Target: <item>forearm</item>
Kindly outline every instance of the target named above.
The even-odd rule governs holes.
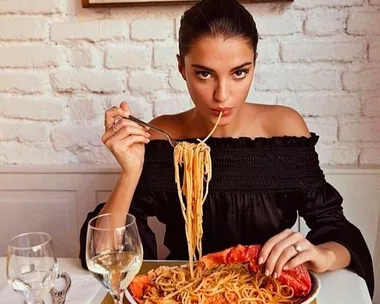
[[[330,263],[330,265],[327,270],[335,270],[344,268],[348,266],[350,262],[351,257],[349,251],[342,245],[338,243],[334,242],[326,242],[328,243],[324,243],[317,246],[318,248],[324,250],[329,257]]]
[[[111,213],[128,213],[131,202],[141,174],[129,174],[121,173],[118,181],[110,197],[105,205],[100,212],[100,214]]]

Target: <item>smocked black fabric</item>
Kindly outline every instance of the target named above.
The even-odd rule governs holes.
[[[370,254],[361,232],[345,218],[342,209],[342,198],[336,189],[327,183],[320,167],[315,147],[319,137],[312,133],[310,138],[302,137],[242,138],[210,138],[207,142],[211,149],[212,165],[212,179],[210,183],[209,194],[203,208],[203,254],[214,252],[239,244],[263,244],[272,236],[295,224],[298,212],[305,220],[310,229],[307,238],[316,245],[330,241],[338,242],[350,250],[351,260],[349,267],[366,280],[371,296],[374,290],[373,266]],[[157,253],[155,236],[147,224],[147,217],[153,216],[166,225],[165,244],[170,252],[168,259],[188,259],[188,253],[183,220],[174,177],[173,148],[165,140],[153,140],[147,145],[143,172],[129,211],[135,215],[144,248],[144,259],[157,259]],[[89,214],[81,230],[81,258],[85,268],[85,240],[88,221],[99,213],[103,204]],[[196,142],[195,138],[185,140]]]

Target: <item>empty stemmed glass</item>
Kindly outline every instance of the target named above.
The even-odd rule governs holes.
[[[58,268],[57,260],[55,256],[53,247],[52,240],[49,234],[42,232],[32,232],[18,235],[14,237],[8,242],[7,267],[6,269],[8,281],[12,286],[14,290],[22,294],[27,303],[34,304],[42,304],[45,297],[49,292],[53,286],[57,276]]]
[[[124,214],[111,213],[104,214],[94,218],[89,222],[88,227],[86,245],[86,258],[87,266],[94,276],[97,279],[102,283],[109,292],[113,299],[115,304],[123,303],[124,288],[127,288],[140,269],[143,258],[143,250],[136,223],[135,216],[128,214]]]

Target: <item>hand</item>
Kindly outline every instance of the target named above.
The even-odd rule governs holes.
[[[265,263],[265,273],[267,276],[271,275],[275,278],[279,277],[283,270],[290,269],[304,263],[308,269],[317,272],[323,272],[328,270],[332,264],[332,256],[329,250],[320,248],[311,244],[300,232],[294,232],[289,229],[287,229],[269,239],[262,247],[259,256],[259,264]],[[298,247],[302,250],[299,252],[295,249]]]
[[[124,173],[141,172],[143,166],[145,149],[144,145],[148,143],[150,135],[148,132],[148,128],[143,127],[129,120],[125,119],[115,120],[119,116],[128,118],[131,113],[128,105],[126,102],[122,102],[119,107],[113,107],[105,112],[105,132],[102,137],[102,141],[113,154],[120,165]]]

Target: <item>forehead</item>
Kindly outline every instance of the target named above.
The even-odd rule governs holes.
[[[254,56],[254,52],[252,47],[248,41],[238,37],[226,38],[218,36],[216,37],[208,37],[202,38],[193,44],[189,52],[185,57],[185,63],[203,65],[214,69],[231,68],[246,62],[253,61]]]

